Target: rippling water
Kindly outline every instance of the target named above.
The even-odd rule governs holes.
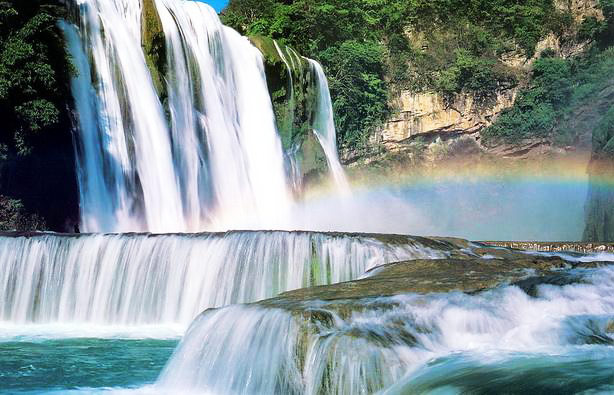
[[[135,388],[154,383],[159,373],[177,344],[177,340],[169,339],[105,339],[101,338],[59,339],[24,338],[0,342],[0,393],[36,393],[77,391],[82,392],[101,391],[106,389]]]

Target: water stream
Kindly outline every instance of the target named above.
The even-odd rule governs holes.
[[[255,305],[237,306],[206,312],[195,321],[166,367],[157,384],[161,388],[172,388],[209,393],[368,394],[380,391],[392,394],[419,393],[477,393],[505,391],[508,384],[525,391],[576,392],[589,389],[604,393],[614,390],[614,372],[606,367],[614,361],[614,335],[606,329],[614,311],[614,270],[610,267],[583,273],[586,283],[561,287],[546,285],[540,287],[537,297],[531,297],[517,287],[505,287],[473,296],[460,293],[404,296],[346,301],[348,313],[340,315],[338,303],[306,302],[296,310]],[[310,310],[320,312],[305,319],[304,313]],[[534,377],[530,382],[522,381],[527,377]],[[280,339],[276,333],[288,334]]]

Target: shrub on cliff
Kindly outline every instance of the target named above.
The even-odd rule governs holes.
[[[598,125],[593,134],[593,148],[596,158],[614,158],[614,104],[605,115]]]
[[[320,58],[328,67],[331,95],[336,98],[334,105],[337,126],[342,132],[342,139],[345,144],[359,145],[366,135],[364,131],[381,121],[382,116],[387,115],[387,95],[386,86],[381,77],[383,72],[382,67],[383,48],[379,44],[372,42],[363,43],[355,41],[347,41],[338,46],[333,46],[321,52]]]
[[[563,59],[552,57],[543,57],[535,62],[532,74],[532,83],[530,88],[525,90],[520,93],[513,108],[503,112],[495,124],[488,128],[482,133],[486,142],[492,144],[500,141],[513,142],[519,142],[526,138],[547,137],[554,128],[556,119],[560,117],[560,113],[565,108],[570,98],[572,82],[571,77],[571,71],[569,62]]]
[[[578,34],[580,39],[585,40],[594,40],[600,47],[605,48],[613,44],[614,44],[614,0],[599,0],[599,5],[602,10],[604,17],[602,21],[593,16],[586,18],[581,25]]]

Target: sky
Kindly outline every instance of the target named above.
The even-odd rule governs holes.
[[[228,0],[198,0],[208,4],[209,4],[219,12],[228,4]]]

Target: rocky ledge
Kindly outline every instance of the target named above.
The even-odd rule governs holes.
[[[493,245],[507,243],[474,243],[458,239],[427,239],[432,247],[444,247],[449,257],[445,259],[421,259],[388,264],[376,268],[368,272],[361,279],[337,284],[296,290],[284,293],[275,298],[259,302],[256,305],[280,308],[305,317],[314,314],[319,317],[323,312],[318,309],[314,310],[312,305],[319,302],[326,303],[326,311],[333,311],[343,317],[355,311],[362,311],[366,305],[364,300],[407,294],[419,294],[442,293],[457,291],[472,294],[490,290],[503,285],[516,285],[531,296],[536,296],[538,285],[547,284],[559,286],[583,282],[582,276],[574,269],[591,268],[613,264],[609,261],[599,261],[600,255],[594,255],[587,259],[582,258],[588,256],[572,251],[561,252],[560,248],[566,244],[549,243],[546,252],[520,250]],[[581,243],[574,243],[575,250],[592,251],[602,251]],[[546,248],[546,243],[541,243],[542,247]]]

